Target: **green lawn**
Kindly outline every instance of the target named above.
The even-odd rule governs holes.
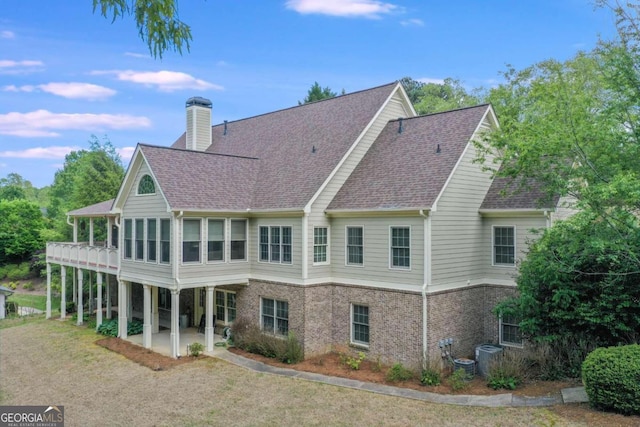
[[[19,294],[15,293],[9,297],[8,297],[7,301],[12,301],[16,303],[22,307],[32,307],[41,310],[46,310],[46,295],[26,294]],[[60,296],[52,296],[52,311],[56,311],[59,312],[60,306]]]

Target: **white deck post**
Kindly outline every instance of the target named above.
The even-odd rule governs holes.
[[[144,300],[143,307],[144,314],[143,325],[143,346],[146,348],[151,348],[152,343],[151,334],[151,290],[150,285],[144,284],[143,285]]]
[[[50,263],[46,263],[47,285],[46,298],[47,296],[46,303],[46,317],[47,319],[51,318],[51,265]]]
[[[93,301],[93,288],[92,273],[89,269],[88,271],[88,275],[89,283],[88,289],[89,288],[88,309],[90,315],[94,314],[93,313],[94,308]]]
[[[93,218],[90,218],[89,221],[89,246],[94,246],[94,225]]]
[[[179,332],[179,299],[180,291],[177,289],[171,289],[171,331],[170,335],[171,351],[171,356],[175,358],[180,357],[179,346],[180,341]]]
[[[111,307],[111,284],[112,280],[111,279],[111,275],[107,274],[106,277],[106,316],[107,320],[112,318]]]
[[[118,336],[122,339],[127,339],[127,324],[128,320],[127,315],[127,285],[125,281],[118,280],[119,285],[118,294],[119,299],[118,314],[118,329],[119,331]]]
[[[74,267],[72,267],[72,299],[74,303],[77,303],[77,269]]]
[[[127,313],[126,311],[128,321],[132,321],[133,319],[133,312],[132,303],[133,299],[132,290],[133,286],[132,286],[131,282],[127,282],[127,291],[126,295],[127,307]]]
[[[66,318],[66,267],[62,265],[61,268],[60,274],[61,280],[61,293],[60,312],[61,312],[60,316],[61,320]]]
[[[102,324],[102,273],[97,272],[97,291],[96,324],[96,331]]]
[[[152,294],[152,333],[159,333],[159,321],[158,298],[158,288],[159,287],[155,286],[151,288]]]
[[[78,286],[77,295],[77,325],[83,325],[83,270],[79,268],[77,270],[77,288]]]
[[[214,345],[214,334],[213,315],[214,311],[213,304],[215,286],[208,286],[206,290],[206,309],[205,314],[206,318],[205,335],[205,340],[207,351],[209,352],[213,351]]]

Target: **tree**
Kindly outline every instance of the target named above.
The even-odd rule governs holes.
[[[448,78],[444,79],[443,83],[426,83],[414,80],[408,77],[404,77],[400,81],[415,109],[418,114],[428,114],[477,105],[481,102],[479,95],[470,93],[464,88],[459,80]]]
[[[126,16],[134,16],[140,37],[147,44],[150,52],[155,58],[162,58],[164,52],[171,49],[181,54],[184,48],[189,51],[192,38],[191,27],[179,19],[179,13],[178,0],[93,0],[93,9],[94,13],[98,10],[101,15],[113,21]]]
[[[24,200],[0,200],[0,262],[4,262],[16,260],[24,260],[37,250],[42,248],[43,243],[41,232],[44,228],[43,214],[37,204]]]
[[[298,105],[300,105],[325,99],[330,98],[337,96],[337,93],[333,92],[329,87],[322,88],[318,83],[319,82],[315,82],[308,91],[307,95],[303,101],[298,101]],[[344,89],[341,93],[344,94]]]

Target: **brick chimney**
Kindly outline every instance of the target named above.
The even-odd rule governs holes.
[[[212,104],[210,100],[202,97],[192,97],[187,100],[186,105],[186,148],[190,150],[199,151],[205,151],[211,144],[212,133],[211,132],[211,114]]]

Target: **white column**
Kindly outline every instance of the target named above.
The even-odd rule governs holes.
[[[105,247],[110,248],[113,246],[111,245],[112,239],[112,219],[113,218],[109,217],[107,219],[107,240],[105,246]]]
[[[206,318],[205,335],[205,340],[207,351],[209,352],[213,351],[214,345],[214,330],[213,319],[214,307],[213,303],[214,299],[214,286],[208,286],[206,290],[206,307],[205,314]]]
[[[51,318],[51,265],[50,263],[46,263],[47,284],[46,293],[46,317],[47,319]]]
[[[102,322],[102,273],[98,272],[96,280],[97,282],[97,291],[96,324],[96,330],[101,326]]]
[[[132,313],[133,315],[132,302],[132,289],[133,287],[131,282],[127,282],[127,292],[126,296],[127,304],[127,313],[126,311],[128,321],[132,321],[133,318]]]
[[[72,299],[74,303],[77,303],[77,269],[74,267],[72,267]]]
[[[89,221],[89,246],[94,246],[94,229],[93,224],[94,226],[93,218],[90,218]]]
[[[89,280],[89,284],[88,289],[89,287],[89,293],[88,304],[89,314],[92,315],[95,307],[94,308],[93,297],[93,288],[92,273],[89,269],[88,274],[90,275],[88,276]]]
[[[127,282],[118,279],[119,286],[118,293],[119,298],[118,317],[118,327],[119,331],[118,336],[122,339],[127,339],[127,324],[128,320],[127,315]]]
[[[66,318],[66,266],[61,266],[61,273],[60,271],[61,277],[61,295],[60,312],[61,312],[60,316],[61,320]]]
[[[111,275],[107,274],[106,277],[106,316],[107,320],[112,318],[111,307]]]
[[[175,358],[180,357],[179,346],[180,339],[179,338],[179,299],[180,291],[176,289],[171,289],[171,331],[170,335],[171,351],[171,356]]]
[[[77,325],[83,325],[83,270],[79,268],[77,270],[77,289],[78,287],[77,294]]]
[[[143,284],[144,301],[143,306],[143,346],[146,348],[151,348],[152,341],[151,338],[152,329],[151,320],[151,288],[148,284]]]
[[[159,333],[159,321],[158,298],[158,287],[154,286],[152,289],[152,333]]]
[[[78,242],[78,221],[77,217],[74,217],[73,234],[73,242],[76,243]]]

